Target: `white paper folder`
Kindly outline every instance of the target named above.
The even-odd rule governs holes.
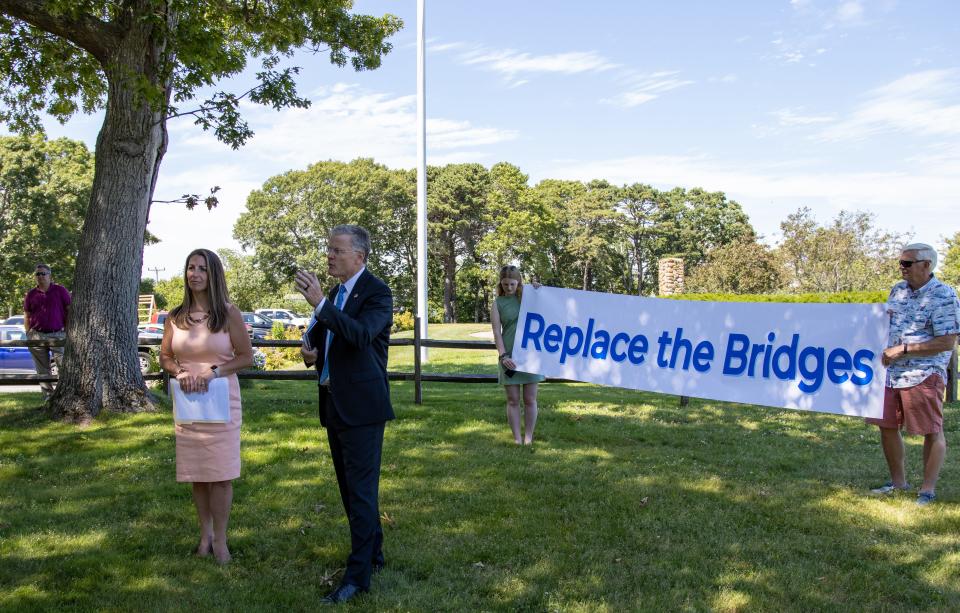
[[[177,380],[171,379],[175,422],[181,424],[198,422],[213,423],[226,423],[230,421],[229,381],[225,378],[215,378],[209,382],[207,393],[187,393],[183,392]]]

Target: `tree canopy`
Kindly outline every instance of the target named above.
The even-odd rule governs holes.
[[[356,70],[376,69],[392,46],[386,39],[403,27],[400,19],[392,15],[376,16],[350,14],[352,0],[284,0],[187,2],[182,0],[63,0],[40,2],[33,0],[0,0],[0,103],[0,119],[16,130],[41,130],[41,112],[65,121],[79,111],[90,113],[108,104],[110,72],[127,68],[131,59],[120,54],[131,29],[143,29],[150,37],[150,46],[141,52],[158,55],[154,74],[120,75],[140,101],[161,109],[165,117],[189,116],[204,129],[213,129],[219,139],[237,148],[254,135],[240,113],[239,104],[243,98],[276,108],[309,106],[309,101],[298,94],[295,79],[301,68],[280,64],[299,50],[327,54],[333,65],[350,65]],[[244,71],[251,59],[259,59],[260,69],[255,73],[256,85],[246,92],[216,91],[198,102],[198,97],[221,80]]]
[[[666,254],[681,254],[692,267],[704,260],[708,248],[754,237],[754,232],[740,206],[720,192],[678,188],[665,193],[641,184],[618,186],[599,180],[584,182],[547,179],[532,187],[519,167],[502,161],[488,169],[479,164],[455,164],[428,168],[429,196],[428,278],[431,316],[444,321],[480,321],[488,317],[492,292],[500,265],[518,262],[525,276],[552,285],[613,292],[652,293],[658,258]],[[235,224],[234,235],[248,249],[276,289],[289,280],[294,267],[324,272],[323,247],[328,229],[339,223],[359,223],[370,229],[374,243],[369,266],[393,287],[397,306],[413,310],[415,297],[415,172],[389,168],[364,158],[347,163],[328,161],[272,177],[248,197],[247,210]]]
[[[783,288],[785,279],[784,269],[776,252],[756,241],[742,240],[719,246],[710,251],[705,261],[690,271],[685,283],[685,290],[691,293],[714,293],[761,294],[774,292]]]
[[[875,227],[873,215],[869,213],[841,211],[828,225],[819,225],[809,208],[802,208],[787,217],[781,224],[783,239],[777,250],[786,268],[791,290],[799,292],[833,292],[888,289],[899,277],[896,264],[904,238]]]
[[[941,269],[939,275],[943,281],[956,287],[960,287],[960,232],[956,232],[952,237],[946,239],[946,252],[941,265]]]
[[[26,136],[0,137],[0,313],[21,312],[24,295],[35,283],[32,273],[36,264],[42,261],[52,267],[55,281],[69,288],[72,284],[78,249],[81,228],[91,192],[94,168],[94,157],[83,143],[67,139],[47,140],[40,134]]]

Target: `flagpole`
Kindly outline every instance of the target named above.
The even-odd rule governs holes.
[[[417,0],[417,315],[419,319],[421,340],[428,338],[427,257],[427,212],[426,189],[427,178],[426,171],[426,111],[425,88],[425,0]],[[421,360],[426,361],[427,353],[426,348],[421,348]]]

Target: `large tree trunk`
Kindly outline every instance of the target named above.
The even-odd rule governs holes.
[[[140,76],[155,84],[169,84],[161,75],[165,46],[156,26],[145,20],[132,21],[105,69],[109,88],[104,122],[97,140],[95,174],[91,199],[81,237],[61,380],[49,404],[54,417],[86,423],[102,410],[134,412],[153,408],[153,403],[140,372],[137,353],[137,298],[142,262],[144,232],[159,166],[166,148],[165,112],[160,104],[150,105],[134,92],[133,79]]]
[[[641,239],[637,236],[634,236],[633,243],[634,248],[633,250],[637,274],[637,296],[643,296],[645,287],[644,273],[644,269],[642,257],[642,251],[639,245]]]

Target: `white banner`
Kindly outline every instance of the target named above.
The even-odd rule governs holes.
[[[734,402],[867,417],[881,417],[886,372],[880,360],[887,341],[888,319],[882,304],[730,303],[659,299],[525,285],[512,355],[520,371],[626,388]]]

